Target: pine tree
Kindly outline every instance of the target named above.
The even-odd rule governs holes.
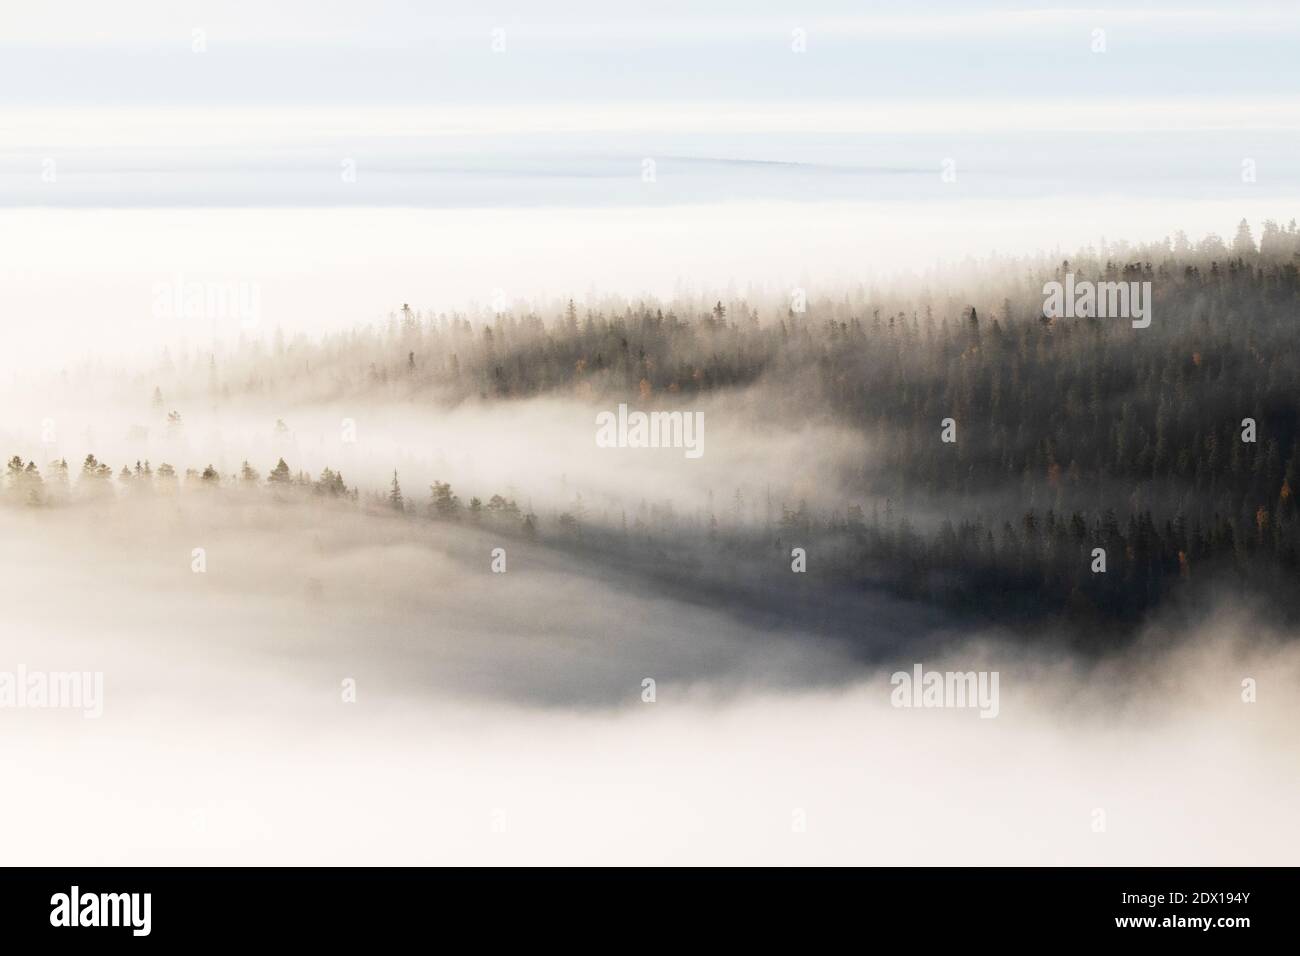
[[[454,520],[458,517],[460,509],[460,499],[452,493],[452,489],[449,483],[435,480],[431,488],[431,495],[430,512],[432,516],[442,520]]]

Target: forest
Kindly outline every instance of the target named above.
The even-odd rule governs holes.
[[[162,356],[154,367],[125,378],[121,388],[177,423],[190,406],[250,403],[283,408],[362,395],[426,409],[505,404],[560,394],[600,409],[621,401],[643,408],[686,408],[707,397],[734,393],[750,423],[805,417],[832,422],[863,436],[872,451],[839,475],[820,476],[838,504],[809,503],[782,490],[745,502],[739,487],[702,512],[642,499],[618,510],[585,508],[580,492],[568,506],[538,508],[512,499],[506,474],[498,487],[403,489],[396,471],[388,488],[351,486],[331,467],[312,477],[280,459],[225,475],[208,463],[79,462],[9,459],[5,489],[10,505],[37,508],[121,499],[185,495],[299,497],[411,520],[470,524],[595,559],[708,601],[736,604],[783,587],[803,609],[880,589],[1014,629],[1032,630],[1047,620],[1102,643],[1121,641],[1164,604],[1232,595],[1264,599],[1286,618],[1299,613],[1300,518],[1295,501],[1300,455],[1300,229],[1266,222],[1257,242],[1244,220],[1230,243],[1213,236],[1194,244],[1184,236],[1145,246],[1119,244],[1063,257],[969,262],[904,283],[808,295],[805,308],[771,294],[662,303],[607,300],[557,303],[553,312],[426,313],[404,305],[382,323],[315,340],[299,337]],[[1044,317],[1043,286],[1069,273],[1096,281],[1151,281],[1154,321],[1145,329],[1117,319]],[[807,552],[807,579],[791,583],[793,548]]]

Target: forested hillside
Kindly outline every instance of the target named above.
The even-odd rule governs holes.
[[[680,513],[652,502],[597,515],[577,506],[533,512],[508,498],[509,474],[495,487],[453,489],[445,481],[405,497],[398,488],[352,490],[333,469],[314,479],[282,461],[225,476],[199,462],[101,464],[91,456],[71,478],[66,463],[9,462],[9,501],[33,507],[134,492],[173,493],[178,482],[209,491],[323,495],[341,506],[393,510],[425,520],[482,523],[575,553],[597,553],[614,565],[734,602],[789,585],[792,547],[807,550],[809,573],[801,594],[842,595],[877,586],[1012,625],[1062,619],[1091,627],[1108,620],[1118,636],[1177,594],[1264,593],[1286,614],[1296,608],[1300,523],[1295,500],[1300,454],[1300,230],[1267,223],[1257,245],[1244,222],[1231,244],[1213,238],[1083,253],[1061,261],[990,260],[888,288],[856,288],[831,297],[808,294],[806,304],[716,300],[711,308],[641,304],[560,307],[558,314],[430,315],[405,306],[382,325],[322,339],[244,343],[232,352],[168,356],[163,365],[131,380],[140,401],[171,408],[256,400],[289,410],[297,403],[361,396],[437,409],[468,403],[508,403],[558,393],[604,408],[621,401],[642,408],[687,408],[704,396],[735,393],[751,428],[779,419],[820,417],[866,436],[872,452],[836,481],[848,490],[838,507],[822,507],[784,496],[755,505],[722,498],[708,513]],[[1046,318],[1042,284],[1069,273],[1082,280],[1151,282],[1153,321],[1144,329],[1118,318]]]

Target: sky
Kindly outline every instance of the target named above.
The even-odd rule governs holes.
[[[467,13],[466,3],[344,2],[168,2],[148,0],[110,9],[92,2],[29,4],[6,13],[3,101],[8,105],[140,106],[177,105],[504,105],[672,102],[682,106],[708,99],[757,104],[800,101],[1033,100],[1222,97],[1238,100],[1286,99],[1298,75],[1293,50],[1300,18],[1292,4],[1214,5],[1182,2],[1079,9],[1038,3],[743,3],[627,5],[596,3],[499,4],[492,14]],[[807,54],[791,56],[793,31],[805,32]],[[1106,31],[1106,53],[1093,53],[1093,30]],[[193,54],[194,31],[202,31],[206,52]],[[493,52],[494,30],[504,31],[503,49]]]
[[[1226,158],[1255,157],[1265,169],[1255,185],[1294,184],[1294,137],[1300,125],[1295,46],[1300,37],[1300,11],[1288,4],[1235,6],[1229,10],[1187,4],[1071,10],[1038,4],[771,4],[659,5],[624,13],[606,4],[518,5],[491,15],[466,15],[461,4],[385,3],[134,3],[112,12],[93,2],[31,5],[7,13],[0,51],[0,197],[2,205],[516,205],[530,201],[509,183],[524,178],[535,202],[565,205],[656,201],[638,189],[602,190],[603,180],[641,181],[644,158],[663,163],[668,200],[694,202],[775,192],[844,198],[889,178],[882,195],[924,196],[908,176],[933,173],[944,158],[988,176],[986,195],[1015,190],[1018,176],[1061,189],[1150,185],[1158,168],[1183,148],[1192,174],[1205,175]],[[420,181],[420,177],[473,182],[469,193]],[[38,175],[50,159],[57,167],[59,191]],[[672,189],[675,180],[698,181],[699,190]],[[343,161],[353,160],[356,177],[342,181]]]
[[[1146,4],[1088,10],[1027,3],[721,3],[500,5],[483,15],[464,4],[370,3],[48,3],[7,10],[0,50],[0,313],[21,317],[0,370],[109,354],[207,333],[151,324],[148,299],[159,281],[244,282],[264,290],[265,328],[319,332],[382,319],[402,303],[446,311],[501,298],[537,301],[593,292],[669,296],[683,286],[723,290],[760,282],[828,288],[971,256],[1075,249],[1104,237],[1152,241],[1175,231],[1231,233],[1239,219],[1292,219],[1300,196],[1299,10],[1291,4]]]

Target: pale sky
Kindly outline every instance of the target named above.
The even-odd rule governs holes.
[[[311,105],[599,103],[846,101],[859,104],[907,100],[998,100],[1227,98],[1245,101],[1293,97],[1300,74],[1300,10],[1293,2],[1211,5],[1183,0],[1078,9],[1039,3],[970,0],[933,3],[657,3],[652,5],[579,2],[502,4],[486,16],[461,3],[356,2],[143,0],[125,4],[53,1],[9,6],[0,45],[0,104],[6,106]],[[795,30],[803,31],[807,53],[792,55]],[[1093,52],[1096,29],[1105,33],[1105,53]],[[493,30],[502,30],[500,52],[493,51]],[[206,52],[192,52],[199,35]]]
[[[504,290],[514,301],[595,292],[670,295],[676,288],[744,288],[753,283],[854,283],[965,256],[1070,250],[1108,238],[1151,241],[1176,231],[1230,233],[1239,219],[1300,218],[1300,5],[1152,3],[1085,9],[1019,2],[868,3],[509,3],[481,15],[464,3],[143,0],[126,4],[58,1],[7,8],[0,40],[0,312],[9,334],[1,364],[66,361],[70,345],[93,355],[136,349],[202,330],[155,329],[148,311],[149,289],[176,276],[259,284],[267,304],[266,327],[321,331],[375,320],[406,300],[425,308],[464,308]]]

